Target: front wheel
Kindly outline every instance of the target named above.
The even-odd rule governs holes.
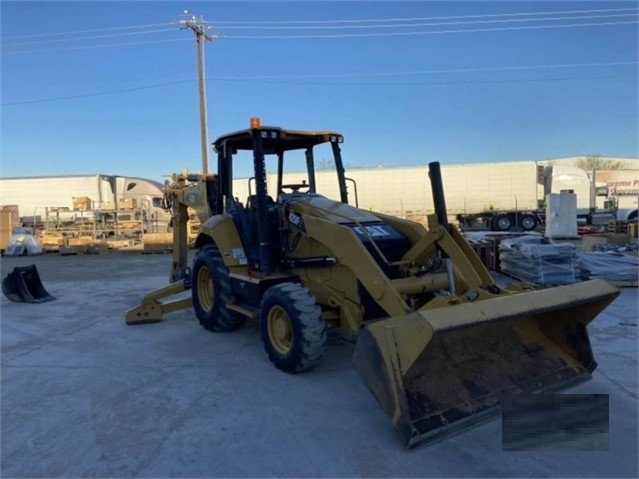
[[[199,322],[205,329],[215,332],[231,331],[240,326],[245,317],[236,312],[229,310],[226,306],[232,295],[228,269],[224,263],[218,249],[213,245],[206,245],[197,252],[193,262],[191,285],[193,305]]]
[[[310,369],[317,364],[325,351],[326,341],[326,324],[321,315],[321,309],[317,304],[315,299],[307,289],[296,283],[282,283],[269,288],[263,297],[260,309],[260,325],[261,335],[265,350],[276,367],[287,372],[300,372]]]

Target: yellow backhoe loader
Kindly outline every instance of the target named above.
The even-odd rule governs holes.
[[[300,372],[314,367],[325,351],[327,328],[337,328],[345,339],[355,341],[354,366],[368,388],[391,417],[393,427],[406,446],[411,447],[461,430],[498,412],[500,399],[508,395],[556,391],[588,379],[595,366],[586,326],[619,294],[617,289],[601,279],[538,291],[526,284],[514,284],[504,289],[497,287],[487,269],[454,226],[448,223],[439,163],[430,163],[429,172],[435,208],[427,230],[421,224],[350,206],[341,154],[342,135],[332,131],[309,132],[262,126],[253,118],[250,128],[221,136],[213,143],[217,156],[217,175],[176,175],[166,189],[165,204],[172,213],[174,244],[169,286],[148,294],[139,305],[124,315],[128,324],[160,321],[164,313],[192,307],[203,328],[218,332],[235,330],[247,318],[257,319],[268,358],[282,371]],[[340,199],[326,198],[316,189],[314,147],[327,143],[332,148]],[[233,159],[242,150],[252,152],[255,190],[242,204],[233,194]],[[298,183],[283,184],[285,155],[296,150],[304,151],[307,171]],[[191,266],[187,265],[187,224],[189,206],[197,210],[202,224],[195,243],[197,252]],[[273,197],[268,194],[265,157],[271,155],[277,159],[277,180]],[[170,301],[169,296],[190,289],[191,297]]]

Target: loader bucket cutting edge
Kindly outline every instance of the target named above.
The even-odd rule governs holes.
[[[418,312],[378,321],[365,326],[358,335],[353,361],[355,369],[367,387],[390,416],[396,433],[408,448],[453,434],[498,414],[500,399],[511,394],[528,394],[554,392],[587,380],[596,367],[586,327],[620,292],[617,288],[602,280],[595,280],[546,290],[500,296],[486,300]]]
[[[15,267],[14,270],[5,277],[2,282],[2,289],[5,296],[10,300],[14,302],[18,302],[39,303],[53,300],[56,298],[49,294],[42,284],[38,271],[34,264],[29,266]]]

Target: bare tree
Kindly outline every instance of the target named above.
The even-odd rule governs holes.
[[[626,161],[610,158],[603,157],[600,155],[589,155],[577,161],[577,166],[582,169],[587,171],[596,170],[614,170],[628,168],[628,165]]]
[[[315,164],[315,169],[319,171],[334,170],[335,166],[334,160],[332,158],[328,159],[322,156]],[[356,167],[350,166],[349,161],[344,161],[343,165],[345,169],[362,168],[360,167]]]
[[[331,158],[330,160],[325,158],[326,157],[322,157],[319,161],[316,162],[316,164],[315,168],[318,170],[330,170],[334,169],[334,162]]]

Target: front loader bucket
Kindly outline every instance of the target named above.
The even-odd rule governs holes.
[[[427,310],[375,322],[363,328],[358,337],[353,361],[356,369],[365,384],[392,418],[393,427],[408,448],[457,432],[499,413],[499,398],[512,394],[527,394],[557,391],[589,379],[596,366],[593,356],[586,327],[619,293],[617,288],[602,280],[595,280],[577,284],[538,291],[510,294],[473,302]]]
[[[2,286],[3,292],[8,299],[15,302],[19,302],[40,303],[56,299],[47,292],[42,283],[35,265],[17,267],[3,279]]]

